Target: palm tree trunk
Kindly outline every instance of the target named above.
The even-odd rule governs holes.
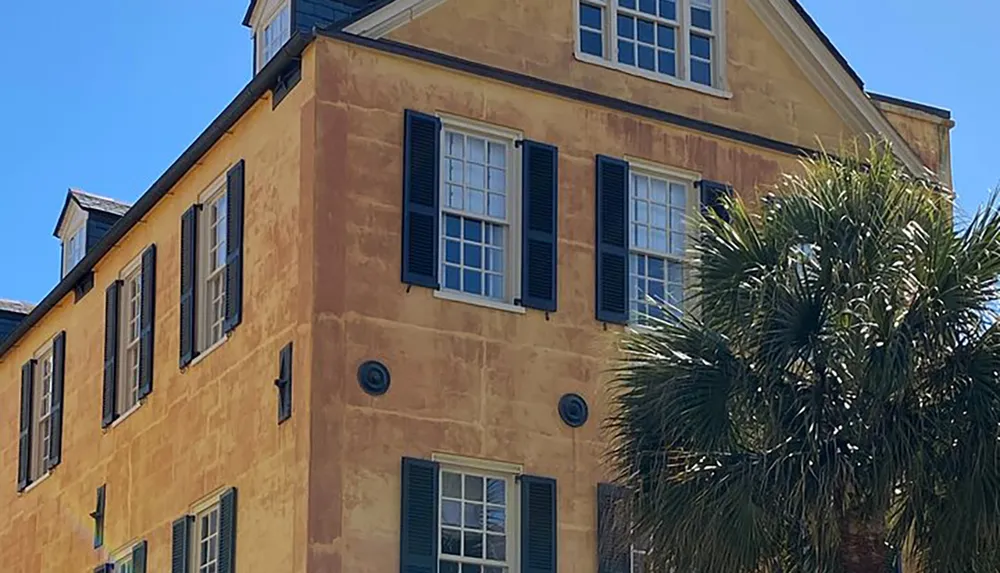
[[[843,573],[887,573],[887,548],[885,544],[885,527],[881,519],[870,520],[848,516],[843,519],[841,526],[841,540],[838,555]]]

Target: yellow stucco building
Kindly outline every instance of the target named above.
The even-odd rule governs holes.
[[[133,206],[71,190],[55,231],[64,244],[63,278],[37,306],[0,304],[0,373],[1,561],[16,571],[449,573],[598,573],[599,506],[606,371],[615,333],[645,311],[646,294],[674,301],[684,293],[686,218],[732,190],[751,200],[803,156],[867,135],[886,139],[909,172],[951,186],[949,112],[870,92],[796,0],[254,0],[243,23],[253,29],[255,76],[219,117]],[[601,573],[638,570],[639,551],[605,560]]]

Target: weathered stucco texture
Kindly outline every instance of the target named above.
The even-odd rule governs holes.
[[[303,249],[309,249],[302,226],[311,224],[300,205],[300,108],[313,86],[309,75],[274,112],[268,97],[258,102],[96,267],[95,288],[76,304],[70,294],[0,359],[0,466],[4,470],[0,492],[0,561],[17,571],[53,573],[91,571],[113,552],[140,538],[149,541],[149,572],[170,571],[171,522],[187,512],[192,504],[225,487],[239,488],[237,563],[240,572],[304,571],[308,442],[308,306],[303,287],[309,284],[308,264],[300,264]],[[227,342],[182,373],[178,370],[180,217],[200,193],[240,158],[246,159],[246,196],[244,321]],[[105,290],[123,268],[153,242],[158,246],[154,390],[142,407],[102,433],[101,416]],[[43,344],[61,330],[67,331],[67,347],[62,462],[49,477],[22,494],[16,493],[20,368]],[[279,349],[291,340],[296,343],[294,417],[281,427],[277,426],[275,380]],[[107,483],[105,547],[92,548],[95,490]]]
[[[911,148],[917,153],[923,164],[937,174],[941,182],[950,187],[952,183],[950,132],[955,125],[953,120],[939,117],[917,110],[880,101],[877,105],[885,116]]]
[[[660,109],[720,124],[810,148],[817,148],[820,141],[828,148],[835,149],[845,141],[859,135],[844,122],[760,20],[746,0],[725,1],[728,88],[732,95],[730,99],[711,96],[692,90],[634,76],[576,59],[574,53],[577,32],[573,5],[579,0],[553,0],[542,2],[527,0],[462,0],[446,2],[389,35],[392,39]]]
[[[310,571],[390,572],[398,568],[400,465],[401,456],[430,457],[434,452],[521,463],[527,473],[559,479],[559,571],[595,572],[595,485],[602,479],[600,423],[605,414],[606,359],[613,353],[613,332],[594,319],[595,153],[633,157],[698,172],[710,179],[732,182],[740,192],[753,197],[757,185],[773,183],[783,169],[797,169],[795,158],[425,64],[321,37],[317,42],[316,157],[324,160],[316,169],[316,251],[316,324],[314,333],[312,466],[310,478]],[[525,137],[559,146],[559,310],[549,315],[535,311],[519,314],[434,298],[431,290],[400,284],[403,112],[408,108],[430,113],[443,112],[522,131]],[[383,361],[392,371],[392,388],[385,397],[371,398],[356,383],[356,368],[369,358]],[[579,392],[591,403],[591,421],[573,431],[557,415],[557,400],[566,392]]]

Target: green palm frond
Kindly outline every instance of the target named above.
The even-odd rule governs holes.
[[[913,570],[922,572],[997,571],[1000,566],[1000,327],[996,310],[1000,272],[1000,204],[995,197],[960,230],[954,230],[951,197],[903,173],[888,151],[876,145],[844,158],[824,156],[804,162],[802,174],[786,176],[757,209],[731,199],[726,221],[713,212],[704,215],[692,263],[699,282],[684,305],[691,311],[678,321],[662,321],[624,335],[612,393],[613,411],[606,424],[613,441],[609,454],[619,482],[631,490],[636,531],[652,540],[654,571],[740,572],[848,572],[844,559],[859,531],[879,539],[882,558],[906,546]]]

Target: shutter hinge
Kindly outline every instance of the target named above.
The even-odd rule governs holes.
[[[514,143],[515,148],[521,148],[525,141],[524,139],[518,139],[520,140],[515,140]]]

